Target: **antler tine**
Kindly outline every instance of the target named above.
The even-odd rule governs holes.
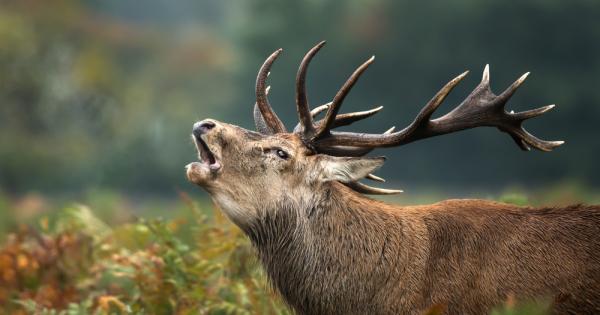
[[[257,103],[255,103],[253,110],[253,115],[255,123],[256,129],[259,132],[265,134],[271,134],[272,130],[268,127],[261,113]],[[265,90],[266,95],[268,96],[270,90],[270,86],[267,86]]]
[[[345,146],[334,146],[332,147],[323,147],[318,150],[320,154],[321,153],[334,156],[349,156],[356,157],[363,156],[369,153],[375,149],[375,147],[367,147]],[[384,132],[383,135],[388,135],[392,133],[395,129],[395,127],[391,127],[391,128]]]
[[[381,110],[384,106],[380,106],[369,110],[342,114],[337,115],[333,124],[331,128],[333,129],[338,127],[347,126],[357,121],[365,119],[372,116]],[[328,108],[329,104],[322,105],[316,108],[310,113],[313,117],[317,114],[323,111]],[[301,124],[299,123],[295,126],[294,131],[296,133],[301,132],[302,128]],[[324,122],[324,118],[315,123],[315,126],[321,126]],[[318,112],[314,111],[318,109]],[[317,112],[314,115],[313,112]]]
[[[349,113],[343,114],[338,114],[335,119],[332,125],[332,129],[344,126],[347,126],[357,121],[365,119],[371,117],[382,109],[383,109],[383,106],[380,106],[369,110]],[[319,126],[324,123],[324,120],[320,120],[315,123],[315,125]]]
[[[321,48],[325,45],[325,41],[321,41],[308,52],[303,59],[298,69],[296,81],[296,101],[299,118],[299,122],[302,127],[302,132],[305,138],[308,139],[314,134],[315,130],[312,122],[312,118],[306,92],[306,84],[305,84],[308,67],[312,59]]]
[[[447,83],[441,90],[437,92],[435,96],[428,102],[417,116],[411,125],[411,127],[415,128],[422,124],[425,121],[429,121],[432,115],[442,103],[448,95],[454,88],[470,71],[467,70],[456,77]]]
[[[317,107],[310,111],[311,117],[313,119],[315,119],[316,116],[322,112],[328,109],[331,104],[331,102],[324,104]],[[302,133],[303,129],[302,126],[301,122],[297,123],[293,130],[294,133]]]
[[[440,106],[443,101],[452,90],[470,71],[465,71],[450,81],[443,87],[436,94],[422,109],[410,125],[402,130],[392,134],[377,135],[360,133],[340,132],[332,132],[332,136],[323,139],[319,141],[318,145],[324,147],[337,144],[341,144],[371,147],[388,147],[395,146],[406,143],[411,141],[406,141],[408,136],[414,133],[419,127],[428,122],[435,110]]]
[[[311,117],[314,119],[317,115],[326,110],[331,106],[331,102],[324,104],[317,107],[312,110],[311,111]]]
[[[562,145],[565,141],[544,141],[532,135],[528,132],[520,125],[520,128],[516,129],[501,129],[509,134],[518,146],[523,150],[528,151],[531,149],[530,145],[542,151],[550,151],[556,147]],[[553,104],[534,109],[515,113],[511,111],[508,115],[512,116],[515,120],[520,121],[520,124],[525,120],[539,116],[553,109],[556,105]]]
[[[530,146],[542,151],[548,152],[561,145],[566,141],[548,141],[542,140],[534,136],[528,132],[519,124],[519,128],[517,128],[510,130],[501,130],[510,134],[512,138],[521,149],[526,151],[530,151]]]
[[[498,96],[499,100],[504,101],[504,103],[512,96],[530,74],[530,72],[527,72],[524,74],[512,84],[503,92]]]
[[[517,113],[511,113],[515,118],[519,119],[524,120],[536,117],[541,115],[551,110],[555,107],[555,103],[550,105],[544,106],[536,109],[528,110]]]
[[[379,195],[389,195],[403,193],[403,190],[397,190],[385,189],[373,187],[363,184],[359,182],[352,182],[348,183],[344,183],[346,186],[360,193],[366,194]]]
[[[436,95],[421,111],[410,125],[401,131],[387,135],[382,135],[342,132],[331,132],[329,136],[317,140],[315,146],[319,151],[324,147],[341,145],[363,147],[388,147],[401,145],[421,139],[482,126],[492,126],[510,134],[517,144],[524,150],[528,150],[530,146],[542,151],[550,151],[565,141],[550,141],[540,140],[526,131],[522,126],[524,120],[538,116],[553,108],[553,106],[547,106],[518,113],[506,112],[505,107],[506,103],[516,90],[524,81],[528,73],[522,76],[497,97],[492,93],[489,84],[489,66],[486,65],[480,84],[471,92],[461,104],[445,115],[434,120],[430,120],[433,113],[456,84],[465,76],[466,72],[460,75],[448,83]]]
[[[323,124],[321,124],[313,138],[318,139],[324,137],[328,135],[333,125],[336,116],[345,98],[354,85],[362,74],[367,68],[374,60],[375,56],[373,56],[365,62],[354,71],[354,72],[347,80],[335,96],[330,107],[329,107]]]
[[[268,129],[270,133],[279,133],[286,132],[286,128],[277,116],[268,101],[266,87],[266,80],[269,74],[270,69],[273,63],[282,51],[282,49],[278,49],[267,58],[260,69],[257,76],[256,83],[256,104],[259,109],[265,125]],[[255,121],[258,126],[259,123]],[[256,121],[256,114],[255,119]]]
[[[484,86],[489,87],[490,78],[489,71],[489,64],[486,64],[483,71],[482,75],[482,79],[480,83],[480,86]]]
[[[385,179],[380,177],[373,174],[369,174],[364,178],[369,179],[375,181],[381,182],[385,182]]]

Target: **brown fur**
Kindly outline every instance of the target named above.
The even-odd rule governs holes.
[[[520,298],[563,298],[555,307],[558,313],[598,313],[600,307],[600,207],[574,206],[563,208],[522,208],[511,205],[480,200],[450,200],[428,206],[396,207],[366,198],[339,184],[332,184],[330,199],[310,210],[317,212],[302,225],[288,210],[268,211],[245,229],[256,248],[270,278],[289,304],[301,314],[391,314],[418,313],[439,302],[446,305],[448,314],[482,314],[505,301],[511,294]]]
[[[370,199],[355,192],[327,176],[343,176],[333,170],[350,161],[330,161],[328,156],[312,155],[294,135],[263,136],[233,126],[217,122],[218,126],[203,138],[223,166],[220,171],[208,174],[195,163],[188,168],[188,178],[208,190],[225,213],[249,236],[272,283],[291,307],[300,314],[418,314],[433,304],[446,304],[446,314],[484,314],[513,296],[519,299],[551,298],[555,312],[585,314],[600,313],[600,206],[578,205],[560,208],[531,208],[481,200],[449,200],[430,205],[416,206],[396,206]],[[374,159],[367,159],[361,164],[343,168],[344,172],[359,172],[361,167],[372,171]],[[285,148],[291,156],[286,160],[279,159],[272,153],[272,147]]]

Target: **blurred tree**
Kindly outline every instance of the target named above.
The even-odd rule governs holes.
[[[567,1],[478,2],[469,0],[420,2],[384,0],[318,1],[289,2],[266,0],[233,1],[151,0],[141,5],[131,1],[92,1],[58,0],[49,7],[44,0],[4,1],[0,8],[0,188],[11,192],[79,190],[99,185],[132,191],[172,191],[172,187],[186,185],[181,167],[195,156],[188,137],[190,126],[197,118],[212,117],[251,128],[254,75],[265,57],[276,48],[284,47],[285,53],[273,68],[271,101],[289,126],[296,122],[293,91],[296,68],[306,50],[323,38],[330,43],[315,60],[309,72],[309,95],[312,106],[329,101],[355,66],[376,52],[377,60],[347,99],[344,112],[385,104],[384,114],[352,128],[378,133],[392,125],[407,125],[424,103],[449,79],[468,68],[473,72],[448,99],[439,114],[457,104],[476,84],[485,63],[491,63],[492,87],[498,93],[526,70],[533,74],[508,106],[517,110],[558,103],[557,110],[527,124],[528,129],[543,138],[568,140],[565,146],[550,154],[520,152],[508,137],[491,130],[468,131],[380,152],[393,158],[382,172],[405,188],[421,186],[443,186],[447,189],[489,189],[514,183],[540,185],[572,178],[598,186],[600,169],[595,157],[600,151],[598,140],[600,91],[596,87],[600,71],[600,33],[600,2],[583,0]]]
[[[208,114],[210,108],[228,101],[225,90],[228,86],[225,65],[229,64],[232,57],[222,43],[207,33],[190,36],[170,37],[168,32],[152,27],[142,27],[95,13],[76,1],[57,1],[50,10],[43,1],[11,2],[4,4],[0,19],[0,99],[2,105],[0,119],[0,165],[2,172],[0,183],[4,189],[15,192],[34,189],[57,190],[103,185],[136,190],[169,188],[181,178],[182,157],[194,155],[187,137],[189,127],[180,122],[192,120],[196,113]]]

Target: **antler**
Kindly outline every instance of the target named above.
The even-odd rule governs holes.
[[[523,75],[498,96],[491,91],[489,80],[489,65],[485,66],[481,82],[460,104],[448,113],[436,119],[430,118],[451,91],[469,72],[467,71],[448,82],[422,109],[410,125],[395,133],[393,128],[381,134],[375,134],[333,131],[336,127],[345,126],[373,115],[383,108],[379,107],[370,110],[345,114],[338,114],[345,97],[367,68],[375,59],[372,57],[356,69],[339,90],[331,102],[311,110],[308,103],[305,85],[307,70],[311,60],[324,45],[324,41],[319,43],[306,54],[299,67],[296,82],[296,100],[299,122],[294,131],[302,138],[306,145],[317,153],[339,156],[363,156],[376,148],[398,146],[422,139],[482,126],[495,127],[504,132],[508,133],[521,149],[528,150],[532,147],[542,151],[550,151],[565,141],[547,141],[539,139],[526,131],[522,125],[525,120],[539,116],[552,109],[555,105],[550,105],[517,113],[505,111],[506,103],[527,77],[529,73]],[[256,85],[257,103],[255,107],[255,121],[260,132],[268,133],[285,132],[285,128],[271,108],[266,97],[268,91],[265,87],[265,81],[272,63],[282,50],[280,49],[272,54],[265,62],[259,72]],[[368,186],[358,182],[345,184],[358,192],[372,194],[391,194],[401,192],[400,190],[387,190]],[[327,109],[324,119],[314,122],[314,117]],[[365,178],[377,181],[385,181],[381,178],[371,174]]]
[[[410,125],[401,131],[385,135],[344,132],[330,132],[330,135],[317,140],[315,144],[316,149],[342,145],[377,148],[397,146],[426,138],[481,126],[492,126],[510,134],[514,141],[524,150],[530,150],[530,146],[542,151],[550,151],[565,141],[544,141],[530,134],[522,127],[522,123],[526,120],[540,115],[552,109],[555,105],[550,105],[518,113],[505,111],[505,106],[507,102],[517,89],[525,80],[529,73],[524,74],[503,92],[499,96],[492,93],[489,83],[489,66],[486,65],[481,82],[467,97],[463,102],[447,114],[434,120],[429,119],[452,89],[465,77],[468,71],[461,74],[446,84],[425,106]]]
[[[273,63],[282,51],[282,49],[278,49],[269,56],[263,64],[259,71],[256,81],[256,87],[255,94],[256,92],[255,117],[255,122],[259,130],[270,134],[286,132],[285,126],[274,112],[267,98],[268,90],[266,86],[266,80],[269,74],[270,69]],[[256,108],[260,111],[261,115],[258,115]]]
[[[300,132],[303,134],[303,138],[310,138],[314,135],[315,131],[312,120],[312,116],[308,102],[305,84],[308,67],[315,54],[325,45],[325,41],[321,41],[306,54],[299,67],[296,80],[296,100],[297,110],[299,117]]]
[[[370,110],[348,113],[344,114],[340,114],[336,116],[332,126],[332,129],[339,127],[346,126],[351,124],[357,121],[365,119],[372,116],[381,110],[384,106],[379,106]],[[312,119],[313,118],[330,107],[332,103],[331,102],[320,106],[310,111]],[[299,122],[294,129],[294,133],[301,133],[303,127]],[[324,120],[320,120],[315,123],[315,126],[321,126],[324,122]]]

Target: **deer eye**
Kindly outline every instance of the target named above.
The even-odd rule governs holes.
[[[288,153],[284,151],[281,149],[276,149],[276,152],[277,156],[281,158],[282,159],[287,160],[289,157]]]

